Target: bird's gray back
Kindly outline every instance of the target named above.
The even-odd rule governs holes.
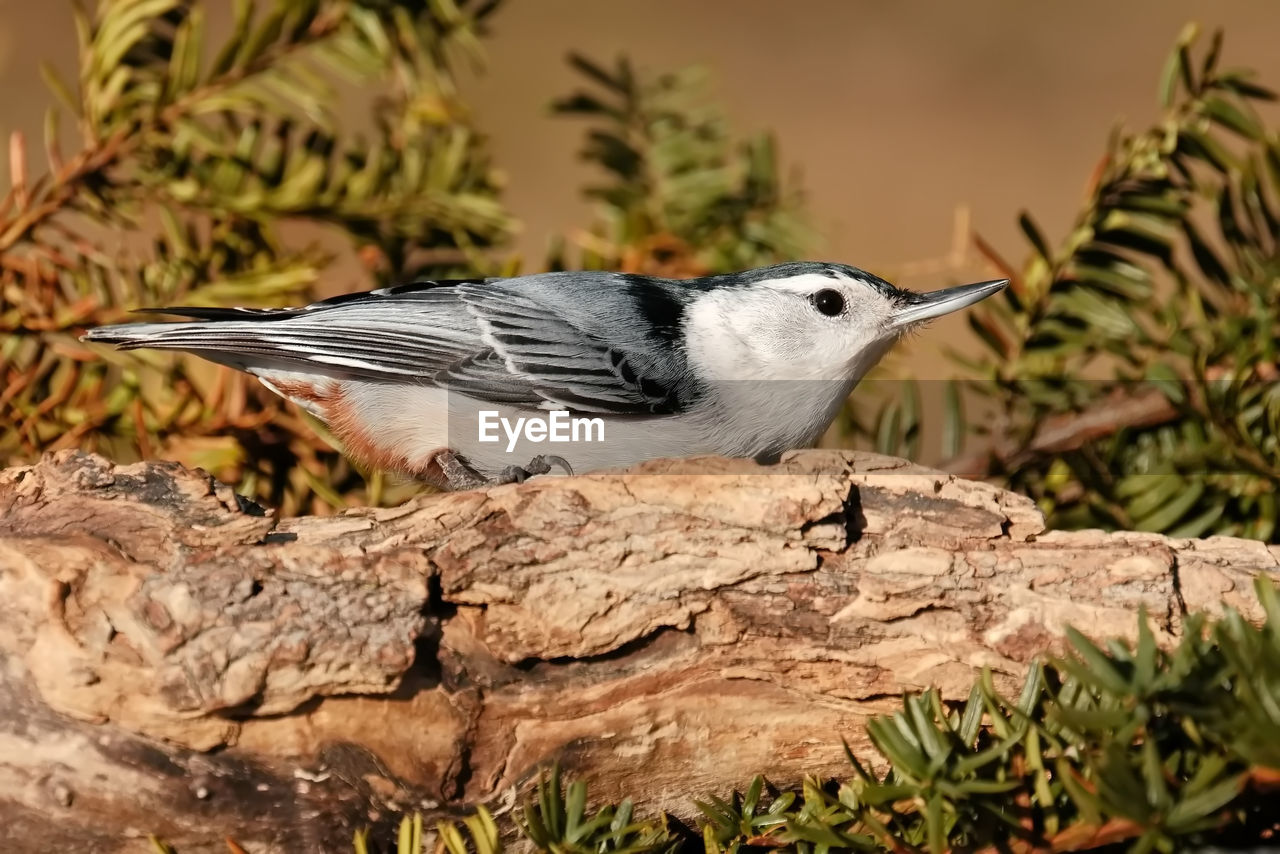
[[[685,311],[697,289],[673,281],[605,272],[541,274],[504,279],[425,282],[342,296],[294,309],[167,309],[163,311],[196,318],[198,322],[129,324],[94,329],[86,337],[128,348],[147,347],[183,350],[251,372],[286,369],[365,381],[412,381],[437,384],[463,393],[534,406],[557,406],[627,415],[679,410],[697,396],[680,335]]]

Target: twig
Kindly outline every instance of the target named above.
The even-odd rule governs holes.
[[[43,203],[27,210],[26,204],[30,195],[25,185],[25,142],[18,133],[10,141],[10,167],[13,174],[13,186],[0,209],[6,211],[10,201],[18,213],[9,221],[0,216],[0,254],[25,238],[36,228],[63,210],[76,196],[84,179],[107,168],[146,139],[148,134],[144,126],[120,131],[83,150],[57,174],[53,186]],[[192,104],[221,90],[237,84],[271,66],[283,56],[310,47],[336,30],[340,19],[335,15],[315,19],[307,34],[313,40],[285,44],[275,51],[267,51],[243,67],[229,71],[213,82],[193,90],[181,99],[175,101],[148,122],[153,127],[167,127],[183,115]]]
[[[998,270],[1001,275],[1010,280],[1010,285],[1019,297],[1025,296],[1025,286],[1017,269],[1005,259],[978,233],[974,232],[972,236],[973,242],[977,251],[981,255]]]
[[[954,209],[951,246],[947,253],[943,256],[907,262],[893,266],[900,278],[911,279],[939,273],[953,273],[965,270],[972,265],[971,250],[973,246],[971,239],[971,209],[966,205],[961,205]]]
[[[1059,454],[1071,451],[1127,428],[1146,428],[1166,423],[1175,419],[1180,412],[1162,391],[1154,388],[1132,396],[1119,388],[1103,400],[1079,412],[1063,414],[1047,419],[1029,442],[1022,444],[1007,436],[997,440],[982,450],[960,456],[942,464],[939,468],[950,473],[965,475],[984,475],[992,469],[991,462],[997,462],[1002,469],[1017,469],[1043,454]]]
[[[9,166],[11,186],[15,205],[19,208],[25,208],[28,202],[28,176],[25,137],[21,131],[15,130],[10,134],[9,157]]]
[[[45,221],[60,212],[75,196],[83,179],[109,165],[126,146],[127,134],[122,131],[105,140],[101,146],[83,151],[67,165],[55,180],[55,184],[43,202],[30,208],[19,206],[19,212],[12,220],[0,221],[0,252],[7,251]]]

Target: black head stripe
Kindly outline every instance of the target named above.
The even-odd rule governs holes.
[[[804,275],[818,275],[836,279],[847,279],[860,282],[888,297],[898,299],[904,292],[890,283],[860,268],[831,262],[798,261],[781,263],[735,273],[711,276],[695,280],[690,280],[680,283],[689,287],[707,289],[735,287],[745,287],[767,281],[798,277]]]

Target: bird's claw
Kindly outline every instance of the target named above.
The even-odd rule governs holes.
[[[533,476],[550,473],[553,465],[561,467],[568,475],[573,476],[573,470],[568,461],[558,455],[537,455],[524,467],[512,465],[505,468],[493,479],[494,484],[522,483]]]
[[[534,466],[535,464],[541,468],[540,474],[545,474],[550,472],[552,466],[558,466],[563,469],[566,475],[573,476],[574,472],[570,463],[563,457],[556,455],[540,455],[531,460],[530,467]]]
[[[554,455],[540,455],[535,457],[525,466],[508,466],[493,477],[487,477],[477,471],[464,459],[452,451],[443,451],[435,459],[450,490],[468,490],[512,483],[523,483],[532,476],[550,473],[553,465],[561,467],[571,477],[574,473],[572,467],[564,458]]]

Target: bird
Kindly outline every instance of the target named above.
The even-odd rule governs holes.
[[[184,320],[106,325],[87,330],[81,339],[127,350],[142,348],[182,351],[250,374],[271,390],[319,419],[356,461],[453,491],[516,482],[560,468],[567,474],[625,467],[651,459],[713,454],[775,463],[783,452],[816,444],[857,384],[903,335],[943,315],[971,306],[1007,286],[1005,278],[921,293],[901,288],[860,268],[832,262],[800,261],[689,279],[669,279],[612,271],[556,271],[518,276],[420,281],[338,296],[293,308],[166,307],[140,310]]]

